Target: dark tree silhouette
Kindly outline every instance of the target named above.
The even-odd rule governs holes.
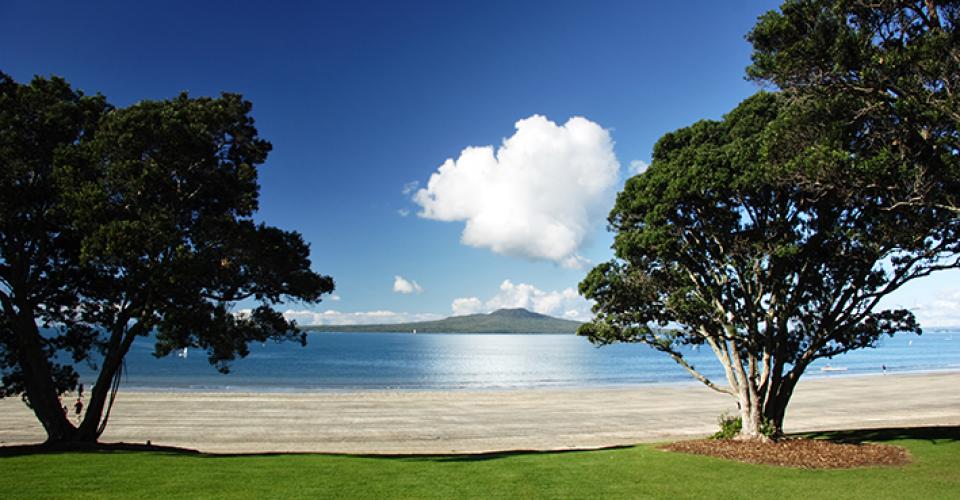
[[[102,96],[84,96],[60,78],[36,78],[29,84],[19,84],[0,72],[0,266],[0,363],[2,396],[21,395],[38,417],[51,442],[96,441],[106,426],[112,399],[118,389],[124,358],[135,338],[155,334],[158,357],[184,347],[205,349],[212,364],[225,373],[231,360],[247,355],[247,342],[272,339],[305,342],[305,334],[270,306],[285,300],[317,301],[334,288],[333,280],[310,270],[309,249],[299,234],[256,223],[251,219],[258,206],[257,165],[264,162],[272,146],[258,137],[250,114],[251,104],[234,93],[214,98],[190,98],[185,94],[165,101],[144,101],[124,109],[111,108]],[[79,426],[73,425],[64,413],[58,397],[78,384],[74,363],[95,362],[99,370]],[[247,315],[232,314],[232,304],[249,299],[259,304]]]

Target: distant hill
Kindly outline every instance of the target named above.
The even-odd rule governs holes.
[[[407,323],[366,325],[319,325],[302,327],[304,330],[322,332],[405,332],[432,333],[575,333],[581,322],[560,319],[522,309],[501,309],[491,313],[449,317],[443,320]]]

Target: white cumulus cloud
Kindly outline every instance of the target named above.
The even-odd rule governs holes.
[[[399,293],[404,294],[419,293],[423,292],[423,289],[416,281],[408,280],[401,276],[397,275],[396,274],[393,286],[393,291]]]
[[[497,253],[551,261],[568,267],[581,268],[587,261],[577,253],[592,229],[601,223],[612,202],[620,167],[613,150],[613,142],[607,130],[584,117],[573,117],[560,126],[538,114],[516,122],[516,134],[505,139],[496,152],[493,146],[466,147],[457,159],[447,159],[430,178],[426,187],[418,190],[412,199],[422,207],[420,217],[443,221],[465,221],[461,241],[466,245],[490,249]]]
[[[316,311],[290,309],[283,312],[283,316],[288,320],[294,320],[299,324],[304,326],[315,325],[339,325],[370,324],[388,324],[438,320],[443,318],[439,315],[431,313],[407,313],[384,310],[361,312],[342,312],[334,310],[328,310],[320,312]]]
[[[485,310],[483,302],[479,299],[475,297],[466,297],[464,298],[458,298],[454,299],[451,306],[453,315],[458,316],[480,313]]]
[[[562,318],[580,321],[588,321],[593,317],[590,310],[592,303],[579,295],[572,287],[559,291],[544,291],[532,285],[523,283],[515,284],[509,280],[504,280],[501,284],[497,293],[488,300],[483,301],[476,297],[465,297],[455,299],[451,305],[454,316],[461,315],[485,313],[504,308],[524,308],[539,313]]]

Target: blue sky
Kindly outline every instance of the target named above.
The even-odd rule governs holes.
[[[318,305],[285,304],[301,322],[389,321],[436,317],[503,306],[521,306],[585,320],[586,304],[571,294],[590,265],[612,257],[602,217],[632,166],[649,160],[653,144],[662,134],[704,118],[717,118],[758,89],[742,78],[751,50],[743,38],[758,16],[779,2],[413,2],[39,2],[14,0],[0,4],[0,69],[23,83],[36,75],[60,75],[87,93],[101,92],[115,105],[171,97],[184,90],[195,96],[237,91],[253,102],[258,130],[275,148],[261,171],[261,210],[257,217],[275,226],[300,231],[311,245],[314,268],[337,279],[337,296]],[[927,324],[960,324],[960,274],[952,272],[913,284],[886,302],[914,307]],[[593,195],[582,195],[563,181],[576,177],[581,167],[537,159],[566,154],[572,147],[610,177]],[[491,166],[529,168],[528,175],[470,179],[447,172],[432,188],[428,182],[446,160],[489,174]],[[499,146],[510,137],[512,142],[500,158],[481,148],[461,158],[465,147]],[[531,246],[536,245],[574,249],[559,256]],[[538,229],[553,224],[560,231],[547,234]]]

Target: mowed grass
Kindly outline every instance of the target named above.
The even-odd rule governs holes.
[[[960,427],[933,428],[831,433],[816,436],[855,442],[867,440],[905,446],[915,459],[909,466],[842,470],[800,470],[734,463],[718,459],[663,452],[650,445],[595,451],[552,453],[525,453],[470,456],[392,457],[313,455],[252,455],[228,456],[146,452],[83,452],[27,454],[0,457],[0,476],[5,482],[0,498],[378,498],[632,498],[769,498],[773,499],[848,498],[960,498]]]

